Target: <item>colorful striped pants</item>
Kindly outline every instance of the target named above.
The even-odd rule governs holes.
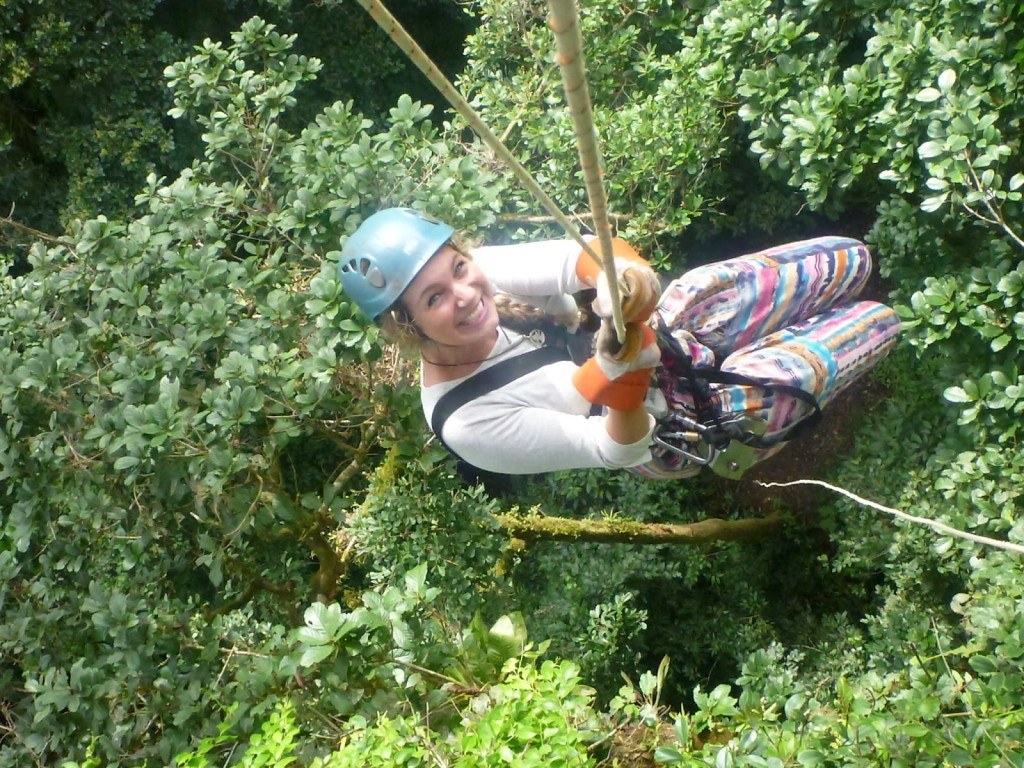
[[[692,360],[693,368],[715,368],[757,380],[797,387],[813,395],[823,409],[835,396],[880,361],[895,344],[901,327],[893,310],[877,302],[854,300],[865,284],[871,271],[871,257],[865,245],[848,238],[826,237],[794,243],[696,268],[671,283],[663,294],[656,314]],[[706,397],[711,411],[722,418],[748,417],[764,430],[754,461],[764,459],[780,450],[791,427],[813,412],[813,406],[797,397],[760,386],[711,383]],[[656,445],[652,461],[631,470],[649,478],[668,479],[693,476],[704,466]],[[691,392],[669,373],[668,360],[659,370],[659,383],[672,412],[697,419],[697,410]],[[699,444],[683,445],[688,453],[704,455]]]

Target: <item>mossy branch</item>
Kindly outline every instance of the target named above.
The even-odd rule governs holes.
[[[645,523],[629,520],[585,520],[537,515],[524,516],[512,514],[503,514],[495,516],[505,533],[511,537],[528,542],[547,541],[569,541],[597,543],[660,544],[694,545],[717,541],[728,541],[762,537],[778,529],[783,521],[777,512],[766,517],[738,520],[711,518],[688,524]]]

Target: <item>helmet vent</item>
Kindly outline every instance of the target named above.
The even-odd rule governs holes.
[[[383,288],[386,284],[386,279],[383,273],[378,267],[374,266],[369,258],[364,257],[358,260],[352,259],[342,263],[340,266],[341,271],[347,273],[357,273],[363,276],[368,284],[373,287],[379,289]]]
[[[375,288],[381,289],[387,284],[384,275],[378,267],[374,266],[364,272],[368,283]]]

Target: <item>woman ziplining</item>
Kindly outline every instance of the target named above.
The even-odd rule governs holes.
[[[592,255],[570,240],[468,248],[450,226],[410,209],[393,208],[372,214],[345,242],[338,271],[346,293],[402,347],[420,355],[423,412],[441,439],[468,463],[492,472],[519,474],[588,467],[624,468],[651,478],[671,479],[695,475],[704,465],[736,477],[750,464],[777,453],[797,428],[883,358],[896,342],[900,326],[894,311],[876,302],[855,300],[871,272],[871,257],[863,244],[844,238],[818,238],[690,270],[660,292],[657,277],[644,260],[622,240],[614,240],[615,262],[627,335],[620,346],[612,324],[608,279]],[[602,318],[593,355],[580,364],[551,355],[531,365],[524,356],[544,346],[528,328],[560,322],[571,327],[576,314],[572,294],[596,287],[595,310]],[[458,388],[471,394],[454,405],[440,426],[435,411]],[[508,370],[497,382],[484,380],[488,370]],[[508,367],[518,358],[525,368]]]
[[[387,209],[369,217],[345,243],[338,271],[347,294],[397,342],[421,355],[423,409],[435,433],[464,460],[485,470],[515,474],[588,467],[623,467],[646,476],[667,479],[693,475],[705,465],[726,476],[739,477],[749,465],[776,452],[834,396],[879,361],[894,344],[900,326],[892,310],[874,302],[853,302],[870,273],[870,258],[864,245],[844,238],[825,238],[787,246],[688,272],[660,295],[658,280],[645,260],[623,241],[611,238],[573,0],[549,0],[561,67],[601,251],[600,257],[378,0],[358,0],[570,235],[571,240],[469,249],[449,226],[409,209]],[[602,320],[594,354],[580,365],[555,355],[523,330],[558,319],[571,327],[576,316],[572,293],[597,288],[596,309]]]
[[[421,353],[424,408],[434,433],[455,443],[475,463],[503,472],[543,471],[572,466],[622,466],[646,476],[668,479],[696,474],[704,466],[736,479],[752,464],[775,453],[840,392],[877,364],[896,343],[900,326],[892,310],[878,303],[855,301],[872,268],[865,245],[845,238],[824,238],[792,244],[693,270],[671,284],[647,321],[643,319],[654,280],[630,247],[611,240],[574,0],[548,0],[562,72],[601,251],[600,258],[571,222],[378,0],[357,0],[426,76],[581,250],[568,241],[504,247],[509,257],[551,250],[563,268],[544,261],[533,279],[501,262],[498,248],[472,250],[451,239],[452,228],[411,211],[385,210],[367,220],[346,244],[340,270],[343,281],[356,300],[374,318],[382,321],[394,339]],[[605,313],[594,356],[580,367],[544,368],[557,364],[532,334],[525,339],[511,326],[532,314],[499,292],[522,284],[533,290],[554,278],[555,290],[569,289],[572,273],[583,286],[603,283],[602,303]],[[433,306],[448,300],[466,316],[417,321],[413,289],[429,270],[442,270]],[[869,506],[952,536],[1019,553],[1020,545],[985,538],[870,502],[821,481],[798,480],[788,484],[819,484]],[[735,525],[709,519],[669,534],[670,539],[691,542],[723,537],[705,524]],[[459,333],[473,326],[484,332],[472,343],[451,343],[429,336],[429,327]],[[553,303],[556,310],[569,309],[564,297],[529,294],[527,304]],[[537,418],[568,428],[567,452]],[[610,451],[583,448],[574,434]],[[653,384],[640,406],[635,403],[646,382]],[[630,307],[631,332],[623,321],[623,306]],[[620,271],[626,295],[620,307],[618,293]],[[441,355],[434,361],[425,354],[432,344]],[[648,328],[658,325],[656,352]],[[402,245],[402,230],[411,227],[413,236]],[[629,444],[645,421],[649,431]],[[487,341],[494,314],[498,318],[491,341]],[[462,428],[445,430],[449,417]],[[603,403],[601,414],[584,403]],[[581,533],[575,528],[563,533],[574,539]],[[774,524],[767,518],[744,524]]]

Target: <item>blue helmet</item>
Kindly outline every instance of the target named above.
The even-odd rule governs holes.
[[[426,263],[454,235],[454,228],[409,208],[392,208],[379,211],[367,218],[347,240],[342,250],[339,268],[339,277],[345,292],[370,318],[375,319],[396,301]]]

